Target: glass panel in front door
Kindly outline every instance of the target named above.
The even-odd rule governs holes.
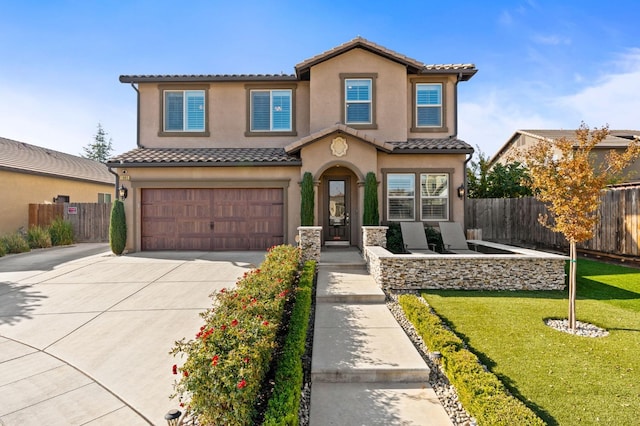
[[[329,192],[328,203],[329,217],[330,239],[334,241],[348,241],[348,236],[349,214],[347,207],[347,186],[345,180],[329,180]]]

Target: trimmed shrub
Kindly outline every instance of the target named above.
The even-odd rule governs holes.
[[[112,205],[110,220],[109,237],[110,247],[113,253],[117,255],[121,255],[125,249],[127,232],[126,224],[126,220],[123,201],[119,200],[115,200]]]
[[[445,251],[441,233],[435,228],[431,226],[426,226],[425,229],[427,240],[429,244],[434,244],[437,252],[442,253]]]
[[[462,340],[451,331],[445,327],[438,316],[430,311],[428,305],[415,296],[407,295],[399,296],[399,302],[408,319],[412,323],[430,351],[441,351],[443,368],[449,380],[456,389],[460,401],[466,410],[482,425],[506,426],[511,425],[530,425],[541,426],[545,424],[540,418],[521,401],[511,395],[502,382],[492,373],[486,370],[481,364],[477,356],[464,348]]]
[[[64,221],[61,217],[57,217],[50,226],[48,230],[51,238],[51,242],[53,246],[65,245],[69,245],[74,243],[74,234],[72,225],[69,221]]]
[[[268,407],[264,418],[263,425],[269,426],[290,425],[297,426],[299,422],[299,413],[302,387],[304,379],[303,374],[303,358],[306,348],[306,341],[312,302],[312,294],[316,263],[308,260],[305,264],[299,281],[299,285],[295,292],[296,299],[290,320],[289,328],[275,375],[275,385],[273,393],[268,403]]]
[[[364,191],[364,202],[363,225],[366,226],[375,226],[379,225],[378,194],[378,183],[374,172],[370,172],[366,175]]]
[[[4,236],[0,238],[0,245],[2,245],[6,254],[12,254],[27,252],[31,251],[29,245],[21,233],[15,231],[15,233]]]
[[[406,253],[404,246],[400,225],[398,222],[389,222],[388,225],[388,229],[386,234],[387,240],[387,248],[391,253],[398,254]]]
[[[37,225],[30,227],[27,233],[27,240],[30,248],[47,248],[52,246],[51,236],[48,231],[48,230]]]
[[[188,357],[182,367],[173,366],[173,373],[181,375],[175,386],[175,393],[182,406],[186,404],[201,424],[252,425],[256,414],[255,405],[264,380],[269,370],[276,342],[277,334],[284,315],[284,309],[294,284],[300,260],[300,249],[285,245],[271,248],[260,268],[248,272],[237,282],[235,291],[224,289],[213,295],[214,306],[201,314],[205,322],[193,340],[182,339],[176,342],[171,354]]]
[[[310,172],[305,172],[303,176],[301,187],[301,226],[314,226],[314,208],[315,210],[314,201],[314,188],[313,177]]]
[[[4,246],[0,240],[0,257],[2,257],[6,255],[6,250]]]

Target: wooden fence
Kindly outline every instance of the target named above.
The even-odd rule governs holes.
[[[44,227],[49,226],[56,217],[61,217],[72,224],[75,238],[77,242],[108,242],[109,238],[109,232],[110,216],[112,203],[65,203],[63,204],[29,204],[29,227],[36,225]]]
[[[555,233],[544,227],[538,221],[538,217],[546,213],[547,209],[541,202],[531,197],[523,198],[489,199],[466,199],[465,217],[467,229],[482,229],[482,239],[510,244],[568,249],[568,243],[561,234]],[[640,186],[609,189],[603,192],[598,213],[599,221],[592,239],[578,245],[577,248],[624,256],[640,256]]]

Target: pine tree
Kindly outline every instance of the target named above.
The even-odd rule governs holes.
[[[86,158],[103,163],[107,161],[111,156],[113,152],[112,139],[107,140],[106,138],[108,134],[102,127],[101,123],[98,123],[96,135],[94,137],[94,142],[89,144],[83,148],[83,153],[79,154],[84,158]]]
[[[375,226],[379,225],[378,193],[378,185],[375,173],[370,172],[366,175],[364,193],[364,202],[363,225],[366,226]]]

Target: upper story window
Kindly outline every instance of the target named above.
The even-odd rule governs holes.
[[[375,99],[376,95],[375,82],[377,74],[359,74],[341,74],[342,86],[342,122],[347,125],[356,128],[376,128],[376,112]]]
[[[446,114],[447,109],[445,87],[445,81],[426,81],[422,79],[412,80],[412,125],[411,132],[421,132],[444,133],[448,132]]]
[[[372,114],[372,83],[371,79],[345,79],[345,108],[346,124],[371,124]]]
[[[288,89],[284,90],[251,90],[251,120],[250,131],[255,132],[287,132],[292,131],[292,90]]]
[[[436,83],[433,84],[419,83],[416,86],[416,123],[417,127],[442,127],[442,84]]]
[[[201,132],[205,131],[205,90],[164,90],[164,132]]]

